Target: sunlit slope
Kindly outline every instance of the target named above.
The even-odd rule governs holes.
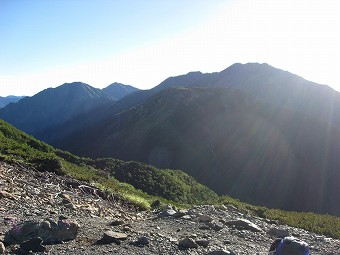
[[[0,160],[18,163],[43,171],[48,171],[77,178],[88,182],[125,199],[132,199],[133,202],[139,201],[143,201],[142,206],[147,207],[156,199],[166,199],[181,203],[209,203],[217,200],[217,195],[206,187],[200,184],[190,176],[178,170],[160,170],[154,167],[138,162],[125,162],[111,158],[101,159],[89,159],[77,157],[69,153],[58,150],[18,130],[2,120],[0,120]]]
[[[246,201],[267,206],[292,210],[301,210],[336,214],[340,215],[340,205],[337,201],[340,190],[340,168],[340,132],[326,123],[300,112],[274,106],[239,90],[220,88],[199,88],[193,89],[183,88],[165,90],[152,97],[143,104],[117,115],[103,125],[97,127],[95,134],[91,134],[91,139],[82,139],[75,150],[79,154],[90,156],[111,156],[126,160],[138,160],[164,168],[172,168],[184,170],[201,182],[220,194],[228,194]]]

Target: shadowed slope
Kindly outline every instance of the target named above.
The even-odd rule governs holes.
[[[187,74],[169,78],[151,90],[139,91],[130,94],[109,107],[99,108],[90,115],[83,115],[78,118],[82,124],[81,126],[79,121],[70,121],[65,127],[58,127],[54,133],[63,133],[52,140],[47,141],[58,147],[68,150],[78,150],[77,145],[79,140],[89,135],[95,138],[98,127],[103,126],[112,119],[115,115],[138,105],[144,102],[149,98],[161,91],[173,87],[195,87],[212,88],[216,87],[229,88],[236,88],[244,91],[256,97],[279,107],[287,108],[298,111],[331,124],[335,127],[340,127],[340,94],[329,87],[311,82],[291,73],[272,67],[266,64],[250,63],[248,64],[235,64],[220,72],[216,73],[211,73],[191,72]]]
[[[0,161],[4,160],[21,164],[36,168],[40,171],[45,171],[54,172],[60,175],[67,175],[79,179],[88,181],[92,185],[96,185],[105,190],[109,190],[120,197],[135,201],[145,201],[144,206],[150,207],[150,203],[156,199],[168,199],[176,202],[185,203],[209,203],[217,200],[217,195],[208,188],[199,183],[190,176],[179,170],[161,170],[151,166],[138,162],[125,162],[111,158],[97,159],[80,158],[69,153],[58,150],[20,131],[2,120],[0,120]]]
[[[304,79],[294,74],[273,67],[267,64],[250,63],[246,64],[239,64],[237,63],[218,73],[208,73],[204,74],[199,72],[193,72],[183,75],[175,77],[171,77],[167,79],[154,89],[159,91],[171,87],[214,87],[237,88],[278,106],[300,111],[309,115],[320,119],[336,126],[340,126],[340,93],[325,85],[321,85]]]
[[[139,160],[159,167],[182,169],[218,193],[231,195],[246,201],[273,207],[295,210],[302,210],[340,214],[340,206],[335,202],[339,191],[340,173],[338,169],[340,162],[338,156],[340,152],[340,132],[326,123],[297,111],[276,107],[239,90],[217,88],[183,89],[164,90],[140,105],[117,115],[97,128],[95,138],[89,140],[83,139],[74,149],[76,153],[88,156],[111,156],[126,160]]]
[[[100,90],[83,83],[76,82],[74,83],[67,83],[56,88],[51,88],[44,90],[33,96],[24,98],[15,104],[11,104],[0,110],[0,117],[20,129],[40,139],[46,140],[55,134],[47,132],[48,129],[55,126],[59,126],[63,123],[74,118],[79,115],[87,113],[94,108],[115,101],[111,96]]]

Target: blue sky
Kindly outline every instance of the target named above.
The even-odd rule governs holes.
[[[236,62],[265,62],[274,66],[297,74],[307,79],[334,87],[340,91],[340,65],[339,38],[340,24],[339,20],[340,4],[337,0],[310,1],[270,0],[125,0],[28,0],[0,0],[0,96],[13,95],[32,95],[48,87],[55,87],[66,82],[81,81],[102,89],[115,81],[146,89],[155,86],[168,77],[182,74],[192,71],[213,72],[222,70]]]

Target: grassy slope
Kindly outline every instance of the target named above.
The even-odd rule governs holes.
[[[12,126],[5,122],[0,120],[0,157],[4,160],[12,162],[27,164],[41,171],[50,171],[59,174],[64,174],[87,181],[116,193],[121,196],[123,194],[129,194],[129,198],[138,201],[142,201],[141,205],[145,207],[149,207],[153,200],[159,199],[165,202],[165,199],[185,204],[213,202],[218,198],[216,194],[204,186],[198,183],[191,177],[181,171],[169,170],[162,170],[137,162],[127,162],[111,159],[100,159],[94,160],[77,157],[71,154],[56,149],[16,129]]]
[[[333,238],[340,239],[340,217],[333,216],[329,215],[324,215],[308,212],[303,212],[285,211],[277,209],[271,209],[264,207],[251,205],[232,198],[228,196],[220,196],[220,204],[230,204],[238,208],[239,210],[245,212],[243,213],[255,214],[260,217],[269,219],[274,220],[278,220],[280,223],[289,225],[295,227],[305,229],[312,232],[325,235]]]
[[[269,209],[264,207],[254,206],[244,203],[226,196],[218,198],[216,194],[204,186],[198,183],[191,177],[178,170],[162,170],[143,164],[136,162],[125,162],[113,159],[98,159],[94,160],[75,156],[67,152],[60,151],[16,129],[4,121],[0,120],[0,160],[4,160],[17,163],[28,165],[42,171],[50,171],[71,176],[78,179],[84,180],[108,192],[111,192],[120,197],[128,200],[144,208],[149,208],[154,201],[159,200],[165,203],[170,202],[180,205],[187,204],[210,203],[232,204],[242,211],[271,219],[277,219],[283,223],[302,228],[332,237],[340,239],[340,218],[332,216],[309,213],[286,212],[281,210]]]

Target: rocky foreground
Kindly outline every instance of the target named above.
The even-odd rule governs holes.
[[[140,211],[132,205],[113,196],[108,196],[88,184],[48,172],[40,172],[17,165],[10,165],[0,161],[0,242],[0,254],[156,254],[253,254],[266,254],[272,242],[279,236],[293,235],[308,243],[311,247],[312,254],[329,255],[340,255],[340,241],[299,229],[281,225],[274,221],[265,220],[257,217],[242,214],[231,206],[197,206],[189,210],[177,210],[169,206],[157,212],[150,212]]]

